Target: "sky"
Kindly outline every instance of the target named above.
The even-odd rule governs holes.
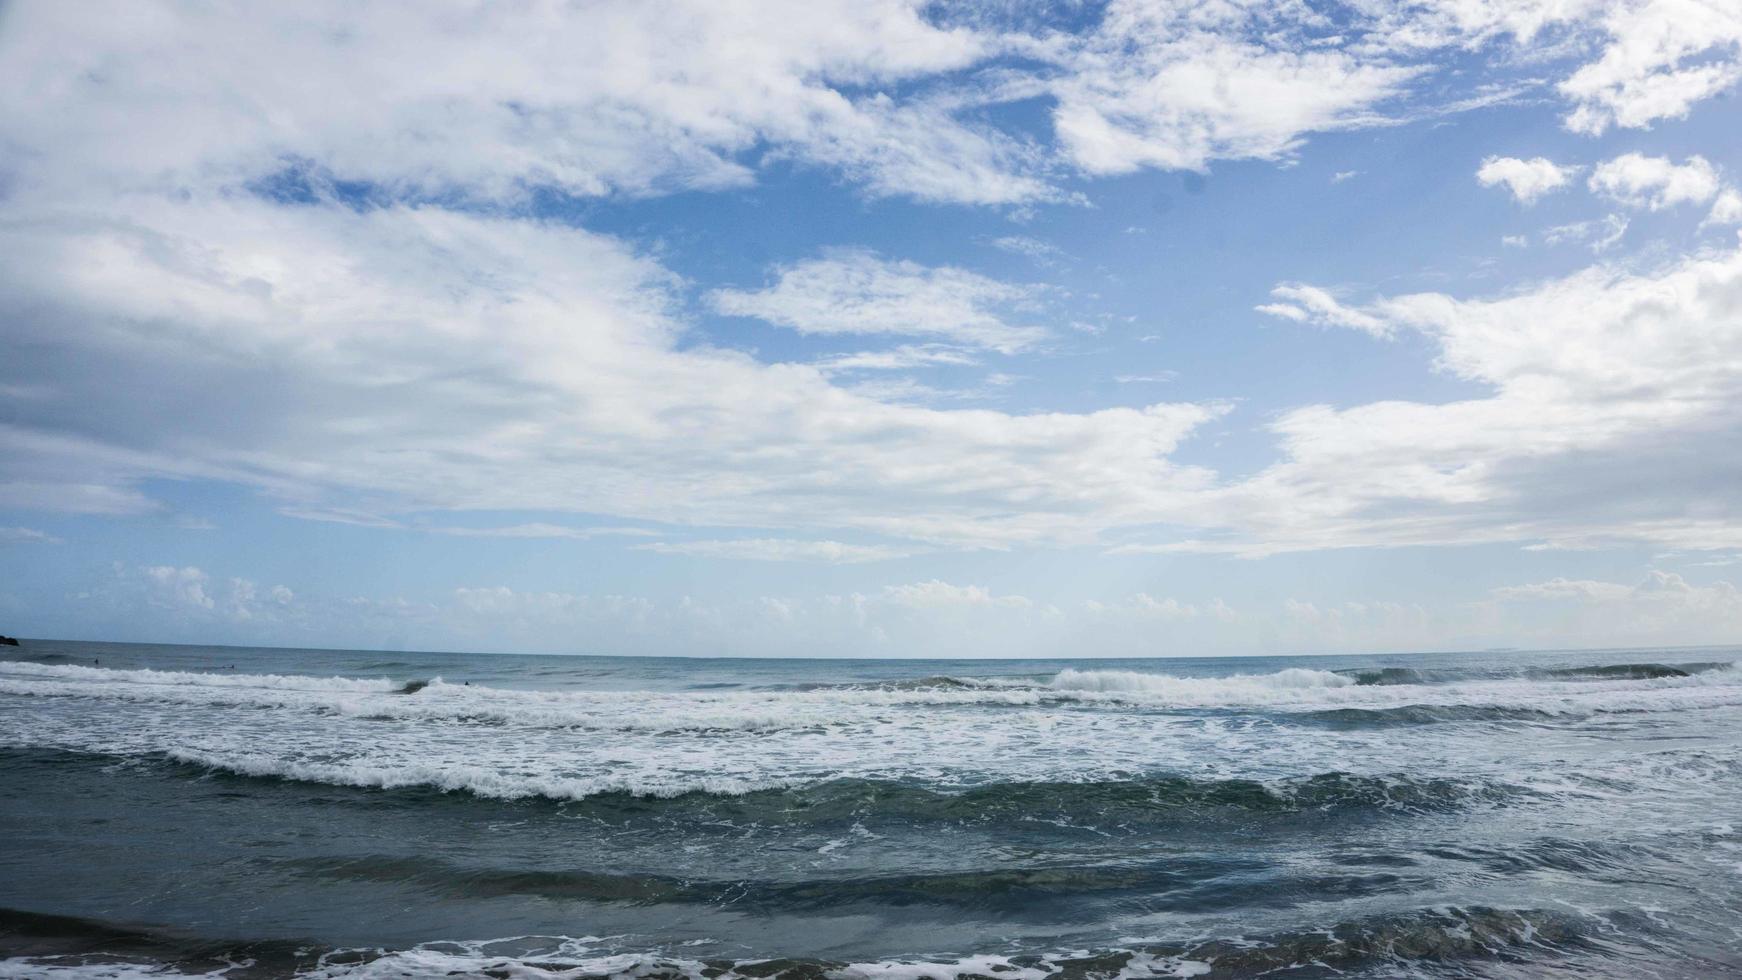
[[[332,647],[709,656],[1174,656],[1718,644],[1742,632],[1742,7],[1731,0],[1122,0],[1087,2],[820,0],[226,4],[134,1],[0,4],[0,632],[29,637]]]

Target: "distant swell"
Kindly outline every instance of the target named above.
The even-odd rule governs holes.
[[[1585,678],[1619,680],[1630,680],[1685,677],[1735,666],[1728,662],[1698,662],[1681,664],[1637,663],[1587,666],[1553,669],[1531,672],[1536,675],[1558,678]]]
[[[1646,680],[1668,678],[1682,678],[1735,666],[1729,662],[1700,662],[1673,664],[1649,662],[1525,669],[1521,670],[1393,667],[1356,669],[1336,672],[1362,686],[1386,686],[1444,684],[1471,681],[1515,679],[1524,680]]]

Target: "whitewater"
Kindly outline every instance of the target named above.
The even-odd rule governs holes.
[[[33,641],[0,659],[0,977],[769,976],[856,978],[1199,976],[1719,976],[1742,972],[1742,651],[1729,649],[1149,661],[744,661],[263,650]]]

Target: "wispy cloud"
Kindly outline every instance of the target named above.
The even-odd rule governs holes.
[[[914,550],[878,545],[858,545],[829,540],[810,540],[775,538],[750,538],[651,542],[634,546],[636,549],[672,555],[719,559],[788,562],[819,562],[833,564],[854,564],[892,560],[913,555]]]
[[[13,543],[31,543],[54,544],[63,543],[61,539],[40,530],[19,526],[0,526],[0,544]]]
[[[642,537],[655,536],[658,532],[646,528],[618,526],[577,527],[544,523],[528,523],[504,526],[484,527],[435,526],[421,529],[452,536],[539,539],[558,539],[589,540],[602,537]]]
[[[1010,353],[1033,345],[1048,335],[1042,327],[1011,322],[1036,305],[1043,292],[1038,286],[1007,283],[955,267],[928,267],[909,261],[886,259],[866,250],[840,250],[779,269],[773,284],[760,290],[719,289],[709,294],[712,307],[723,314],[752,317],[810,334],[940,336],[957,343]]]

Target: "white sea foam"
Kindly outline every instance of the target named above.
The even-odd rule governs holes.
[[[746,980],[764,975],[761,970],[722,968],[702,961],[656,953],[602,954],[587,944],[592,940],[565,940],[547,954],[517,958],[491,952],[492,943],[444,942],[372,955],[365,962],[339,962],[332,956],[295,975],[306,980],[398,980],[409,977],[441,977],[464,980],[510,977],[519,980],[574,980],[581,977],[605,976],[624,979],[681,976],[694,980]],[[897,959],[846,964],[825,969],[830,980],[928,980],[932,978],[997,976],[1006,980],[1045,980],[1057,971],[1043,959],[1040,965],[1022,966],[1001,955],[979,955],[947,960]],[[239,966],[194,973],[159,964],[141,963],[78,964],[52,957],[19,957],[0,961],[0,978],[51,980],[184,980],[225,977]],[[1110,980],[1201,976],[1211,971],[1209,963],[1139,952],[1119,972],[1103,974]],[[745,960],[737,966],[752,969],[767,961]]]
[[[1048,686],[1059,691],[1157,695],[1197,704],[1210,702],[1238,704],[1253,698],[1266,698],[1273,692],[1295,692],[1356,686],[1355,679],[1328,671],[1298,668],[1289,668],[1270,674],[1221,677],[1186,677],[1122,670],[1079,670],[1067,668],[1056,675]]]
[[[576,799],[617,792],[664,797],[693,791],[722,794],[815,784],[838,778],[905,780],[946,787],[999,782],[1120,780],[1162,773],[1198,778],[1279,780],[1339,770],[1373,777],[1408,769],[1432,752],[1434,772],[1457,778],[1526,783],[1562,769],[1521,772],[1519,759],[1477,731],[1447,756],[1447,732],[1434,726],[1298,728],[1288,718],[1325,710],[1489,706],[1578,719],[1609,712],[1661,712],[1658,719],[1742,704],[1742,672],[1727,668],[1681,677],[1605,679],[1497,678],[1419,684],[1357,685],[1344,675],[1300,668],[1232,677],[1187,677],[1131,671],[1066,670],[1053,677],[982,684],[867,685],[758,691],[532,691],[434,681],[408,694],[402,680],[126,670],[0,661],[0,744],[182,761],[241,774],[385,789],[419,786],[486,797]],[[1564,755],[1588,751],[1577,730],[1555,728]],[[1624,756],[1625,765],[1592,771],[1642,771],[1643,761]],[[1548,781],[1551,794],[1578,789]]]
[[[1251,708],[1293,712],[1345,707],[1382,708],[1416,705],[1494,707],[1576,714],[1683,707],[1708,707],[1742,703],[1742,672],[1730,666],[1684,676],[1612,679],[1509,677],[1420,684],[1362,685],[1348,675],[1295,667],[1268,674],[1219,677],[1187,677],[1130,671],[1064,669],[1049,682],[1048,689],[1065,696],[1154,707],[1186,709]]]
[[[997,977],[1001,980],[1043,980],[1056,974],[1058,970],[1043,958],[1039,965],[1029,966],[1019,965],[1000,955],[979,955],[953,960],[891,960],[851,964],[829,971],[830,980],[934,980],[946,977]],[[1140,953],[1134,953],[1118,972],[1100,971],[1096,974],[1114,980],[1137,980],[1141,978],[1197,977],[1211,971],[1208,963],[1175,957]]]
[[[66,957],[13,957],[0,960],[0,980],[191,980],[195,978],[221,978],[229,976],[239,966],[223,967],[204,972],[187,972],[162,963],[139,962],[77,963]]]
[[[1382,709],[1405,706],[1480,706],[1559,715],[1709,707],[1742,703],[1742,671],[1725,667],[1683,677],[1604,679],[1503,678],[1422,684],[1359,685],[1347,675],[1295,667],[1268,674],[1194,677],[1121,670],[1063,670],[1046,682],[957,683],[927,686],[845,686],[807,690],[667,692],[518,690],[444,683],[439,677],[412,693],[390,679],[131,670],[0,662],[0,694],[244,708],[289,709],[369,719],[658,733],[795,731],[859,724],[908,709],[1036,708],[1069,705],[1191,710],[1257,708],[1285,713],[1340,708]]]
[[[24,661],[0,661],[0,674],[114,684],[143,685],[157,687],[232,688],[319,692],[386,692],[398,689],[402,685],[385,678],[352,678],[337,676],[323,677],[295,675],[258,674],[228,670],[221,672],[162,671],[150,669],[117,669],[61,664],[41,664]]]

